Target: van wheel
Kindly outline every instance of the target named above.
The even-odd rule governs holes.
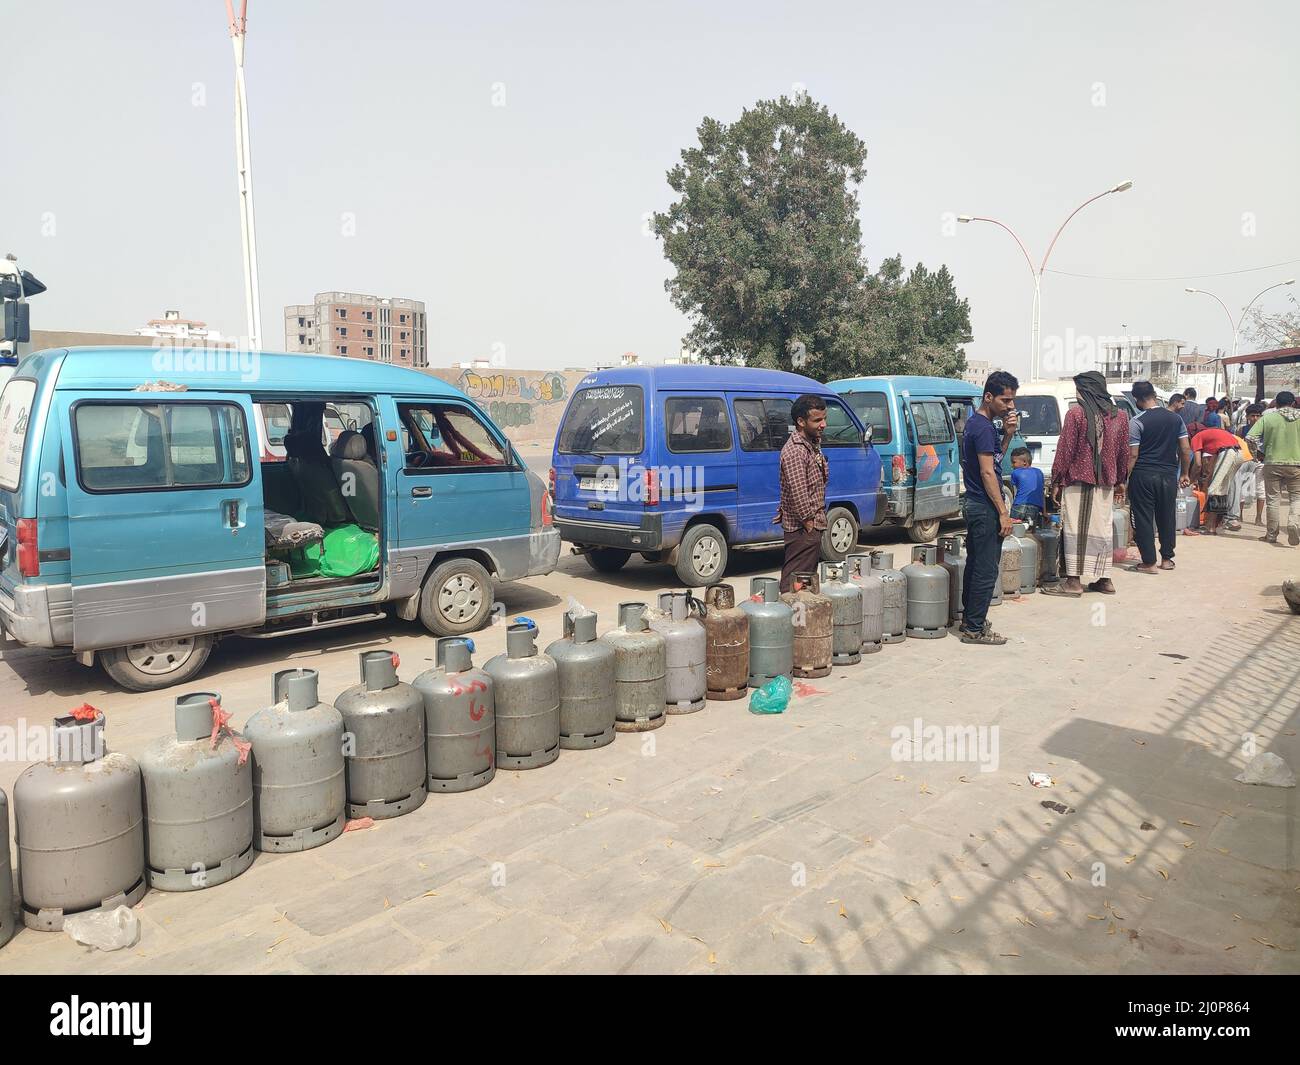
[[[472,559],[454,558],[437,565],[424,583],[419,602],[418,615],[421,622],[431,633],[441,637],[464,635],[482,628],[491,610],[493,602],[492,578],[484,567]]]
[[[99,653],[99,659],[107,675],[122,688],[135,692],[146,692],[159,690],[189,681],[203,669],[214,644],[214,638],[206,633],[198,635],[153,641],[104,650]]]
[[[833,507],[827,515],[827,527],[822,536],[821,555],[824,560],[842,563],[858,544],[859,525],[851,512],[844,507]]]
[[[938,535],[940,528],[940,519],[936,518],[923,521],[917,521],[906,529],[910,540],[915,543],[927,543],[931,541]]]
[[[593,548],[588,549],[582,556],[591,568],[600,573],[613,573],[621,570],[630,558],[631,552],[626,550],[611,548]]]
[[[680,543],[675,568],[679,580],[685,585],[692,587],[707,586],[718,582],[722,579],[728,560],[728,549],[725,535],[717,528],[708,524],[698,524],[688,530]]]

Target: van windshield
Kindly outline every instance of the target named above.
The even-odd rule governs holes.
[[[640,386],[615,385],[582,389],[576,393],[567,410],[557,438],[557,449],[561,454],[626,455],[640,454],[643,447],[643,395]]]
[[[1017,395],[1016,400],[1017,409],[1020,413],[1019,430],[1020,434],[1026,437],[1037,436],[1058,436],[1060,432],[1060,417],[1057,399],[1052,396]]]

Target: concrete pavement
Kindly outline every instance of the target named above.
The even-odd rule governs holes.
[[[1300,551],[1258,544],[1250,524],[1241,534],[1181,540],[1175,574],[1115,574],[1119,595],[1070,601],[1034,595],[993,609],[993,625],[1012,639],[1004,649],[962,646],[956,639],[905,641],[818,681],[780,717],[751,716],[745,702],[721,703],[593,752],[565,752],[550,768],[500,773],[490,786],[462,795],[432,795],[421,810],[300,855],[263,855],[231,884],[193,894],[150,893],[137,909],[143,933],[135,948],[99,954],[62,935],[23,931],[0,952],[0,973],[35,972],[1278,972],[1300,972],[1300,875],[1297,871],[1296,790],[1242,786],[1231,778],[1244,766],[1243,735],[1300,769],[1297,711],[1300,625],[1279,596],[1280,580],[1300,571]],[[273,641],[225,640],[197,686],[219,690],[239,726],[268,700],[271,671],[288,663],[318,669],[326,699],[355,682],[357,650],[384,646],[400,653],[404,680],[431,665],[432,639],[415,625],[395,621]],[[101,674],[37,651],[15,651],[0,663],[0,724],[43,720],[87,700],[107,713],[109,747],[133,753],[171,728],[171,692],[141,697],[116,691]],[[538,620],[542,646],[559,635],[559,617],[570,594],[599,612],[601,632],[614,624],[615,603],[671,587],[672,571],[636,560],[610,580],[568,556],[555,574],[498,589],[509,612]],[[890,734],[926,725],[996,728],[996,770],[920,746],[940,760],[898,761],[913,748]],[[780,562],[769,554],[735,556],[728,578],[740,588]],[[478,665],[505,647],[500,626],[476,635]],[[24,765],[0,762],[0,785],[9,793]],[[1054,788],[1031,788],[1029,771],[1051,773]]]

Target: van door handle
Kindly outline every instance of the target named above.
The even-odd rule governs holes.
[[[432,493],[431,487],[425,486],[418,486],[411,489],[411,496],[417,498],[426,498],[431,497]]]

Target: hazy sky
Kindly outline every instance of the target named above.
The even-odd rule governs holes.
[[[861,197],[865,253],[873,270],[887,254],[949,267],[971,305],[975,339],[967,355],[1025,370],[1033,282],[1012,238],[989,224],[953,225],[956,213],[993,215],[1015,228],[1037,257],[1072,207],[1127,177],[1136,187],[1093,204],[1066,229],[1048,268],[1119,277],[1212,274],[1300,259],[1299,4],[1275,2],[916,3],[448,3],[251,0],[247,57],[265,345],[282,346],[282,307],[333,289],[420,298],[428,304],[430,357],[434,366],[504,348],[508,366],[588,365],[630,349],[653,361],[676,352],[687,325],[662,288],[670,270],[642,218],[670,201],[665,176],[705,115],[730,121],[748,104],[804,85],[864,139],[870,151]],[[10,250],[51,289],[32,304],[35,328],[126,331],[172,307],[234,335],[245,333],[233,145],[232,55],[222,0],[81,2],[2,0],[5,165],[0,173],[0,254]],[[1184,294],[1185,284],[1214,290],[1235,310],[1270,282],[1300,274],[1300,264],[1192,281],[1120,282],[1047,274],[1042,333],[1070,344],[1120,332],[1182,339],[1207,352],[1232,343],[1224,312],[1209,298]],[[1300,285],[1269,294],[1263,305],[1280,311]]]

